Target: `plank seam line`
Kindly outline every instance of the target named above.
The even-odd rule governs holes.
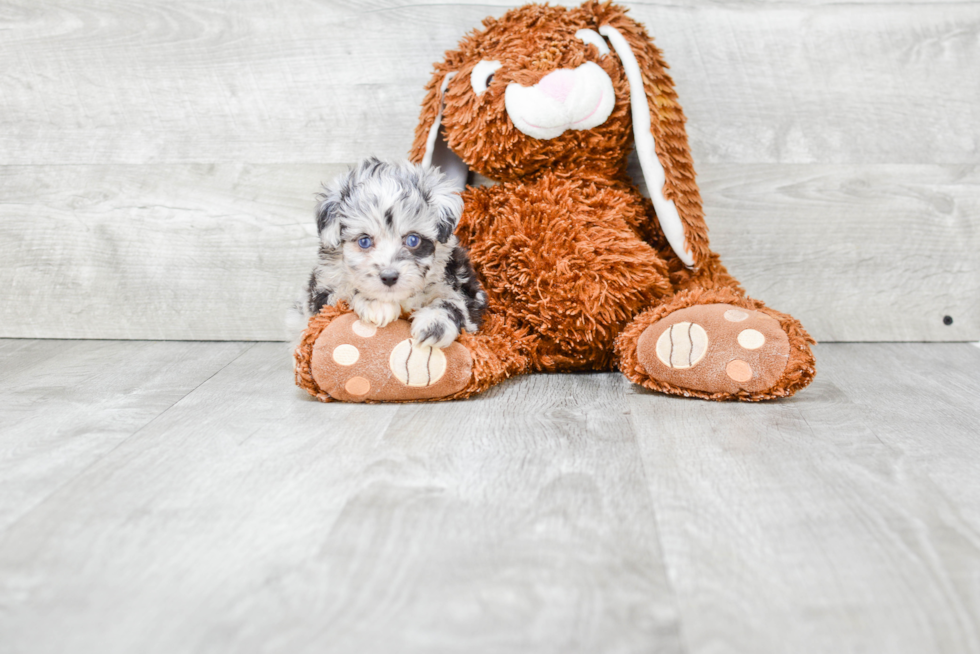
[[[677,617],[677,631],[681,652],[688,654],[692,651],[686,637],[684,617],[682,613],[677,590],[668,565],[666,551],[662,538],[662,528],[653,492],[652,492],[645,460],[643,456],[633,415],[631,401],[639,396],[635,391],[624,396],[626,406],[629,411],[628,416],[628,421],[631,427],[634,445],[639,456],[640,469],[648,496],[653,517],[657,543],[659,551],[659,557],[664,573],[665,579],[669,587]]]
[[[120,447],[157,420],[175,406],[249,351],[254,348],[257,343],[253,342],[213,373],[182,395],[171,404],[123,439],[109,450],[71,477],[46,494],[42,499],[12,522],[0,529],[0,534],[6,533],[26,517],[31,514],[83,475],[94,466],[99,463]]]

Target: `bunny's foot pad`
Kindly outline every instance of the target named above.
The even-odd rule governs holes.
[[[788,338],[778,320],[764,313],[728,304],[709,304],[692,306],[675,311],[646,328],[637,342],[637,359],[651,378],[674,387],[710,393],[725,393],[735,395],[764,392],[780,383],[789,360],[790,347]]]
[[[318,337],[313,347],[311,373],[317,385],[334,399],[347,402],[417,401],[446,397],[463,389],[472,377],[472,359],[468,350],[456,341],[445,349],[418,346],[411,337],[409,321],[398,320],[380,329],[360,321],[354,313],[348,313],[331,322]]]

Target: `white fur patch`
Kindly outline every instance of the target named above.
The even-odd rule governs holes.
[[[412,316],[411,333],[413,338],[419,344],[434,347],[439,349],[446,348],[455,341],[459,334],[457,327],[449,317],[445,310],[432,307],[424,307],[415,312]],[[437,338],[422,339],[423,335],[427,330],[438,326],[442,326],[441,335]]]
[[[602,68],[593,62],[588,62],[574,69],[561,69],[551,72],[533,86],[527,87],[511,82],[507,87],[505,94],[505,105],[507,113],[518,130],[533,138],[544,140],[556,138],[568,130],[581,130],[590,129],[604,123],[611,113],[615,104],[615,95],[611,80]]]
[[[358,295],[353,298],[351,302],[352,308],[362,322],[378,327],[384,327],[398,318],[401,313],[401,307],[400,303],[385,302],[377,300],[364,299],[363,296]]]

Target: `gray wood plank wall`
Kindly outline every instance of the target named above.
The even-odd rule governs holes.
[[[501,2],[416,3],[399,0],[239,3],[230,0],[128,3],[117,0],[0,1],[0,336],[258,340],[283,338],[282,317],[316,255],[312,200],[319,184],[362,155],[405,156],[432,63],[486,15],[498,15],[514,4]],[[669,60],[685,110],[714,246],[753,295],[798,316],[819,340],[980,340],[980,35],[980,4],[973,2],[694,2],[681,6],[664,1],[626,4],[646,24]]]

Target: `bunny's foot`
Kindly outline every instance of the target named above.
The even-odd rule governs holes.
[[[420,345],[412,339],[409,321],[397,320],[381,328],[360,321],[354,313],[347,313],[330,322],[320,333],[313,344],[309,364],[310,376],[318,390],[332,399],[348,402],[381,401],[414,401],[441,398],[452,395],[465,387],[471,378],[472,360],[467,349],[457,342],[444,349]]]
[[[462,334],[459,340],[444,348],[435,348],[418,344],[411,336],[411,324],[405,320],[397,320],[380,329],[364,323],[343,308],[326,307],[312,319],[295,354],[297,384],[321,401],[368,402],[401,402],[461,399],[482,391],[503,379],[527,369],[526,357],[517,353],[508,334]]]
[[[815,374],[814,361],[809,345],[813,341],[798,322],[790,316],[769,309],[728,289],[695,289],[677,295],[666,305],[648,310],[636,318],[622,333],[616,343],[622,370],[632,381],[648,388],[672,394],[719,400],[736,399],[754,401],[789,396],[809,384]]]

